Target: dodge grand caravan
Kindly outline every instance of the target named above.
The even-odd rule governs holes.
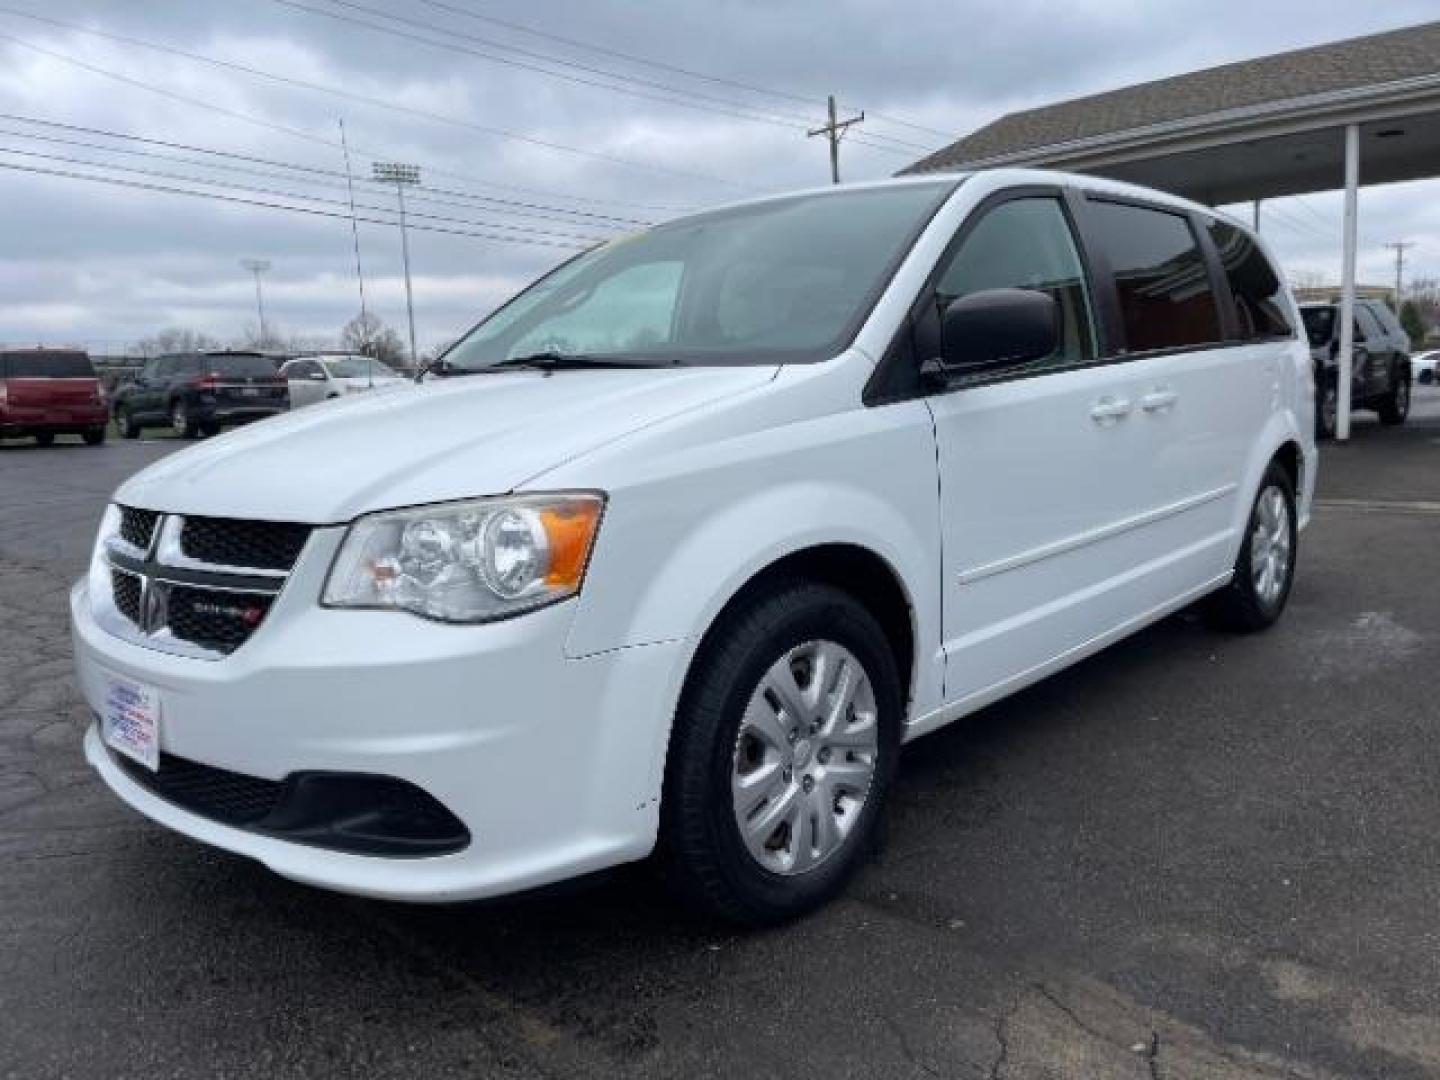
[[[104,516],[90,570],[70,597],[80,684],[97,721],[84,738],[87,758],[119,797],[156,821],[302,881],[369,896],[438,901],[511,893],[651,855],[686,897],[746,923],[788,918],[833,896],[875,841],[901,746],[1196,601],[1226,626],[1258,631],[1285,608],[1316,474],[1311,363],[1295,305],[1262,242],[1237,223],[1167,195],[1086,177],[1005,170],[878,183],[754,201],[678,220],[586,252],[551,272],[467,333],[415,393],[360,396],[296,413],[172,455],[123,483]]]

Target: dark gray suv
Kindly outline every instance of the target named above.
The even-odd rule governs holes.
[[[1402,424],[1408,416],[1410,397],[1409,337],[1388,305],[1377,299],[1356,299],[1354,312],[1351,408],[1374,409],[1384,424]],[[1338,377],[1340,337],[1339,301],[1306,303],[1299,305],[1314,361],[1316,392],[1316,432],[1318,439],[1334,437],[1338,411]]]

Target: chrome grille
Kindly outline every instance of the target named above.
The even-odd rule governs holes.
[[[180,533],[180,549],[188,558],[214,565],[287,571],[292,568],[310,532],[310,527],[298,524],[206,517],[186,517]]]
[[[130,620],[138,624],[141,618],[140,609],[142,584],[139,576],[122,571],[112,569],[111,573],[114,602],[118,610]]]
[[[220,659],[242,646],[263,624],[309,536],[310,526],[292,524],[164,514],[121,507],[111,521],[109,535],[102,537],[100,557],[109,580],[103,596],[92,595],[97,620],[113,634],[157,650],[209,659]]]
[[[124,540],[140,551],[145,551],[149,549],[156,525],[160,515],[154,511],[126,507],[122,507],[119,529],[120,535]]]
[[[239,594],[170,584],[167,590],[166,622],[169,630],[175,637],[228,654],[245,642],[260,624],[269,610],[274,597],[255,594]]]

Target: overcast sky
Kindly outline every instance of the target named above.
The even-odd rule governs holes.
[[[1261,3],[1222,0],[1088,3],[810,0],[548,0],[0,0],[0,163],[311,208],[310,215],[0,167],[0,342],[80,343],[100,352],[179,324],[231,341],[256,320],[253,281],[238,261],[263,257],[267,320],[287,334],[331,338],[359,306],[337,121],[344,118],[359,178],[378,156],[422,165],[425,191],[415,193],[410,239],[420,348],[451,338],[519,286],[579,245],[696,207],[828,180],[825,146],[802,129],[820,121],[827,92],[870,115],[841,153],[845,179],[883,177],[946,141],[1013,110],[1252,56],[1412,24],[1436,15],[1433,1]],[[1367,189],[1361,193],[1361,280],[1392,280],[1391,239],[1417,241],[1408,256],[1416,274],[1440,276],[1440,180]],[[1266,203],[1265,228],[1292,274],[1338,275],[1339,195],[1332,193]],[[370,306],[403,333],[404,297],[398,229],[379,223],[359,226]],[[393,221],[394,194],[360,183],[360,216]],[[185,150],[14,120],[16,116],[182,144]],[[141,42],[182,50],[227,66],[158,51]],[[263,163],[200,153],[201,149],[265,159]]]

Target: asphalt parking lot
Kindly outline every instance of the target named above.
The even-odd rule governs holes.
[[[1403,430],[1358,421],[1354,441],[1324,450],[1319,508],[1301,546],[1300,574],[1286,620],[1264,636],[1233,639],[1180,615],[1047,682],[908,748],[885,850],[838,904],[788,929],[744,934],[687,916],[640,870],[555,895],[487,905],[421,908],[343,898],[303,887],[149,825],[109,795],[84,765],[78,741],[87,717],[72,684],[64,604],[107,496],[121,478],[180,445],[171,440],[37,449],[14,442],[0,448],[0,1077],[330,1076],[1404,1077],[1440,1076],[1440,391],[1427,390]]]

